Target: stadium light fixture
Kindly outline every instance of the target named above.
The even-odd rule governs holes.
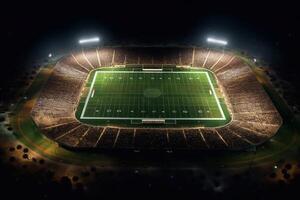
[[[52,57],[52,53],[49,53],[48,56],[50,59]]]
[[[80,44],[92,43],[96,43],[100,41],[99,37],[93,37],[89,38],[81,39],[77,42]]]
[[[226,45],[229,43],[225,40],[222,40],[210,37],[208,37],[207,40],[208,43],[210,43],[222,45]]]
[[[253,60],[256,64],[257,60],[255,57]]]

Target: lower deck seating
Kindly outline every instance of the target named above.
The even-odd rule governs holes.
[[[58,142],[64,144],[66,144],[71,147],[76,147],[82,138],[87,132],[90,129],[89,126],[85,125],[80,125],[79,127],[63,135],[57,139]]]
[[[165,149],[168,147],[167,144],[167,131],[164,129],[138,129],[136,130],[135,139],[135,148],[140,149]]]
[[[116,140],[115,148],[124,149],[131,149],[133,148],[134,136],[135,136],[134,134],[135,130],[133,129],[120,129],[120,131],[119,136],[117,142]]]
[[[198,129],[184,129],[184,132],[187,143],[188,148],[195,149],[206,149],[207,147],[207,145],[203,139]]]
[[[229,148],[236,149],[240,149],[246,146],[248,146],[252,144],[246,141],[248,140],[244,140],[244,138],[242,137],[237,136],[239,135],[234,134],[234,132],[230,130],[226,127],[221,127],[223,128],[217,128],[216,130],[222,137],[226,142],[228,144]]]
[[[224,149],[228,147],[226,145],[219,136],[214,129],[210,128],[212,129],[200,129],[201,132],[209,148],[216,149]]]
[[[109,148],[113,148],[115,141],[116,140],[120,129],[118,128],[111,128],[109,127],[104,130],[103,134],[97,144],[97,148],[102,148],[104,149]]]
[[[51,139],[55,139],[68,132],[81,125],[80,124],[79,122],[70,122],[72,123],[68,123],[61,125],[59,125],[42,129],[42,130],[47,137]]]
[[[77,146],[83,148],[94,148],[97,143],[104,128],[100,127],[91,127],[84,137],[81,140],[78,144]]]
[[[253,144],[258,144],[262,142],[263,141],[265,141],[261,139],[266,139],[269,137],[265,135],[261,135],[254,132],[248,129],[245,129],[233,123],[228,126],[228,129],[234,133],[235,134],[245,139]]]
[[[179,129],[180,130],[173,129],[169,129],[168,132],[169,143],[171,148],[176,149],[182,149],[187,148],[187,142],[185,137],[183,133],[183,130]]]

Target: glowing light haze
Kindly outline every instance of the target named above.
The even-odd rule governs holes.
[[[99,37],[91,37],[93,38],[89,38],[81,39],[79,40],[79,44],[91,43],[98,42],[100,41]]]
[[[212,43],[223,45],[227,45],[229,43],[227,41],[214,38],[210,37],[208,37],[207,40],[207,42]]]

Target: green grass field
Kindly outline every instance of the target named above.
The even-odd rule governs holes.
[[[225,124],[230,119],[227,109],[218,96],[216,90],[216,83],[212,73],[204,70],[161,70],[130,70],[126,69],[110,70],[95,70],[90,76],[87,86],[88,94],[84,97],[82,97],[77,111],[77,115],[78,119],[86,123],[97,124],[111,124],[115,125],[122,124],[142,124],[142,122],[157,121],[168,124],[196,124],[204,125],[208,120],[212,124]]]

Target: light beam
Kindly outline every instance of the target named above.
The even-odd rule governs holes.
[[[210,37],[208,37],[207,40],[208,43],[211,43],[223,45],[227,45],[229,43],[225,40],[222,40]]]
[[[100,41],[99,37],[94,37],[90,38],[80,39],[78,43],[81,44],[91,43],[95,43]]]

